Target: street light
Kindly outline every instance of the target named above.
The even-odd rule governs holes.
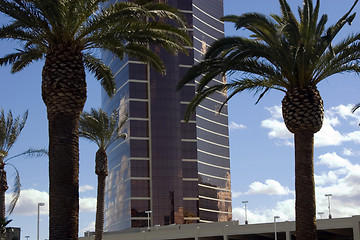
[[[29,240],[30,236],[25,236],[26,239]]]
[[[274,226],[275,240],[277,240],[277,232],[276,223],[276,219],[277,219],[281,218],[278,216],[274,216]]]
[[[242,201],[243,204],[244,202],[245,208],[245,224],[247,225],[248,224],[247,215],[247,205],[248,201]]]
[[[38,209],[37,220],[37,240],[39,240],[39,222],[40,210],[40,206],[44,206],[46,204],[41,202],[39,204],[38,202],[38,207],[37,211]]]
[[[319,213],[321,220],[322,218],[322,214],[323,216],[324,212],[318,212],[318,215]]]
[[[147,215],[147,222],[148,224],[147,223],[148,227],[147,227],[149,231],[150,227],[150,213],[153,211],[148,210],[150,211],[145,211],[145,212]]]
[[[328,205],[329,215],[329,219],[332,219],[331,213],[330,200],[330,196],[331,198],[332,194],[325,194],[325,195],[328,199]]]

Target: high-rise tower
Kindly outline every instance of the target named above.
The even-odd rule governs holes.
[[[188,123],[183,120],[186,107],[195,94],[196,82],[187,85],[180,91],[176,91],[176,85],[189,68],[201,60],[209,44],[224,36],[224,25],[219,19],[223,14],[223,0],[168,0],[167,3],[176,7],[185,15],[188,22],[188,30],[193,39],[194,47],[189,48],[189,55],[180,53],[176,56],[170,55],[158,47],[153,47],[154,51],[160,55],[165,62],[167,74],[162,77],[146,64],[127,57],[120,61],[109,52],[103,53],[104,60],[111,68],[115,76],[117,87],[116,95],[110,100],[103,91],[102,96],[102,108],[110,113],[116,108],[122,116],[127,115],[128,119],[123,130],[128,134],[128,138],[113,145],[108,149],[109,175],[107,181],[105,204],[105,231],[115,231],[133,227],[145,227],[149,216],[151,225],[160,225],[222,221],[231,220],[231,193],[229,147],[227,105],[220,114],[218,110],[226,96],[226,93],[218,92],[204,100]],[[220,77],[212,80],[220,83],[225,80]]]

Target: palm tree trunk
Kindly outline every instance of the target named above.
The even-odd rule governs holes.
[[[108,167],[106,150],[105,149],[100,147],[96,154],[96,158],[95,160],[96,164],[95,168],[95,172],[98,176],[97,200],[96,218],[95,231],[95,240],[102,240],[103,236],[104,220],[104,209],[105,185],[106,177],[108,174]]]
[[[78,118],[67,116],[58,117],[49,119],[49,158],[50,160],[49,167],[50,189],[49,187],[50,196],[49,198],[50,202],[49,206],[50,212],[50,239],[78,239],[78,223],[79,201],[79,159],[78,136]]]
[[[295,142],[295,178],[296,200],[296,240],[317,240],[316,223],[316,214],[315,193],[314,170],[313,160],[314,148],[314,133],[307,131],[303,131],[294,134]]]
[[[47,108],[47,112],[49,124],[49,193],[50,197],[49,212],[49,234],[50,240],[78,240],[79,187],[79,119],[86,100],[86,89],[85,74],[81,50],[71,45],[59,44],[50,47],[43,70],[42,89],[42,96]]]
[[[5,165],[2,158],[0,158],[0,220],[5,220],[5,212],[6,214],[5,207],[5,193],[7,190],[8,189],[6,172],[4,168]]]
[[[100,174],[102,175],[98,175],[98,179],[97,196],[97,204],[96,215],[95,234],[95,240],[102,240],[103,236],[104,220],[104,205],[105,187],[106,175]]]

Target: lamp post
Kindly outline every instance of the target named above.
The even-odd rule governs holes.
[[[39,240],[39,225],[40,211],[40,207],[45,205],[45,203],[40,202],[39,204],[38,202],[38,207],[37,211],[38,209],[37,216],[37,240]]]
[[[148,227],[147,227],[149,231],[150,227],[150,213],[153,211],[148,210],[150,211],[145,211],[145,212],[147,215],[147,223]]]
[[[325,194],[325,195],[328,199],[328,205],[329,215],[329,219],[332,219],[331,213],[330,198],[332,195],[333,194]]]
[[[318,212],[318,215],[319,213],[321,220],[322,218],[322,214],[323,216],[324,212]]]
[[[281,218],[278,216],[274,216],[274,226],[275,240],[277,240],[277,232],[276,223],[276,219],[277,219]]]
[[[248,224],[247,215],[247,205],[248,201],[242,201],[243,204],[244,202],[245,208],[245,224],[247,225]]]

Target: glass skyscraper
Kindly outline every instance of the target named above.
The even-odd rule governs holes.
[[[226,97],[226,93],[218,92],[204,100],[188,123],[183,120],[186,107],[195,94],[196,82],[187,85],[180,91],[176,91],[176,85],[189,68],[201,60],[209,44],[224,36],[224,24],[217,19],[223,16],[223,0],[168,0],[167,3],[176,7],[185,15],[188,22],[188,30],[193,39],[194,47],[189,47],[189,56],[181,53],[175,56],[167,54],[164,50],[158,47],[151,48],[165,61],[167,74],[162,76],[142,62],[126,57],[120,60],[109,52],[102,53],[104,60],[111,68],[115,76],[117,87],[116,95],[112,99],[108,98],[105,92],[102,93],[102,106],[109,114],[116,109],[121,116],[127,116],[127,121],[122,131],[128,134],[127,139],[114,144],[108,149],[109,174],[107,181],[105,201],[105,231],[116,231],[134,227],[145,227],[149,216],[151,225],[161,225],[224,221],[231,220],[231,189],[228,126],[227,106],[218,114],[218,110]],[[225,79],[220,77],[212,80],[215,83],[222,83]]]

